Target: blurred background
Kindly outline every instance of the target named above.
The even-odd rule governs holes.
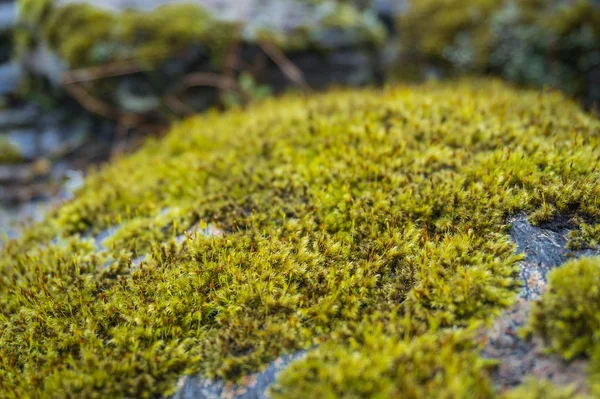
[[[17,235],[20,224],[41,218],[47,209],[69,198],[82,183],[86,171],[136,149],[145,140],[162,136],[174,121],[207,109],[241,107],[255,100],[291,89],[313,92],[332,86],[358,86],[477,76],[494,76],[524,87],[559,89],[594,113],[600,103],[600,0],[0,0],[0,233],[5,238]]]

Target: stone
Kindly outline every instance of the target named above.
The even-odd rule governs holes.
[[[544,344],[537,336],[530,340],[524,338],[518,333],[528,321],[532,304],[546,289],[548,271],[560,266],[570,259],[586,256],[600,255],[600,246],[595,250],[581,250],[573,251],[567,248],[568,234],[574,228],[567,216],[558,217],[540,226],[534,226],[528,221],[526,216],[521,214],[510,219],[510,235],[517,246],[517,252],[525,254],[526,258],[520,264],[519,275],[523,285],[517,303],[502,314],[482,337],[485,344],[482,353],[484,357],[498,360],[499,364],[492,376],[495,384],[501,392],[522,383],[529,377],[551,381],[558,385],[575,385],[578,392],[588,393],[587,372],[588,360],[579,359],[569,363],[554,355],[549,355],[544,352]]]

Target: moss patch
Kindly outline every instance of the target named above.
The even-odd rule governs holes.
[[[556,93],[514,90],[497,82],[471,81],[378,90],[338,91],[309,98],[292,95],[221,114],[211,113],[178,124],[162,142],[149,142],[142,151],[90,176],[78,195],[3,249],[0,263],[0,390],[14,396],[129,396],[156,397],[173,390],[178,376],[189,373],[232,379],[260,368],[280,355],[329,343],[334,353],[329,357],[320,351],[308,359],[328,359],[319,373],[345,382],[354,377],[337,369],[355,357],[362,365],[369,347],[390,350],[389,362],[410,358],[416,374],[398,379],[389,363],[372,363],[387,376],[371,386],[394,390],[403,384],[452,397],[452,392],[489,392],[489,382],[473,380],[473,375],[485,369],[474,346],[465,344],[460,331],[489,320],[512,303],[518,288],[517,257],[504,229],[507,216],[519,212],[535,213],[546,207],[584,219],[599,217],[600,177],[597,170],[600,123]],[[214,226],[226,234],[219,236],[188,235],[182,243],[173,239],[197,223]],[[114,225],[120,228],[101,251],[90,237]],[[306,361],[283,381],[295,381],[315,370],[315,362]],[[443,341],[452,343],[444,357],[438,361],[430,355]],[[132,267],[131,258],[148,255],[138,267]],[[378,323],[384,324],[386,334],[377,333]],[[114,260],[112,268],[102,269],[109,258]]]
[[[24,160],[24,158],[18,147],[15,145],[8,139],[4,137],[0,137],[0,164],[11,164],[18,163]]]
[[[550,348],[559,353],[565,360],[570,360],[579,355],[592,355],[594,346],[600,343],[600,310],[598,305],[600,301],[600,258],[586,258],[570,262],[550,273],[548,289],[539,302],[535,302],[532,311],[531,319],[528,327],[529,331],[539,334],[546,340]]]
[[[468,397],[481,398],[493,396],[493,390],[487,375],[491,363],[479,358],[473,348],[474,336],[463,333],[444,332],[435,334],[427,333],[413,339],[403,340],[393,335],[389,336],[380,330],[357,333],[356,340],[344,345],[336,344],[326,344],[286,370],[271,391],[273,398],[367,398],[461,398]]]

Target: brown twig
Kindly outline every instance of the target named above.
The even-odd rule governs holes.
[[[213,73],[206,73],[200,72],[190,74],[186,76],[176,85],[174,90],[165,97],[164,101],[172,110],[180,115],[187,115],[195,112],[191,107],[183,102],[178,96],[184,91],[193,87],[204,86],[217,88],[221,91],[230,92],[235,92],[241,95],[246,102],[249,98],[248,94],[244,92],[234,78]]]
[[[140,72],[152,70],[154,68],[149,65],[143,65],[136,61],[122,61],[91,67],[83,68],[67,71],[62,74],[62,81],[63,85],[68,85],[72,84],[92,81],[110,77],[114,77],[128,75]]]
[[[287,57],[282,50],[273,44],[267,41],[262,40],[257,42],[259,46],[280,69],[288,79],[296,85],[307,91],[312,91],[312,89],[305,80],[303,72],[292,62]]]
[[[63,86],[68,93],[72,96],[85,108],[93,113],[109,119],[118,119],[118,112],[108,104],[90,95],[81,85],[75,84],[67,84]]]
[[[224,60],[223,69],[223,75],[229,79],[235,79],[235,75],[236,69],[240,62],[240,52],[241,36],[238,27],[234,37],[234,39],[228,49]],[[225,93],[224,89],[219,89],[221,98]]]

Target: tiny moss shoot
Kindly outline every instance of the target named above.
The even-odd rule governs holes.
[[[318,392],[364,396],[407,391],[432,397],[495,397],[487,373],[490,364],[480,359],[470,331],[511,305],[519,288],[517,272],[520,259],[506,232],[506,219],[515,213],[571,215],[576,222],[600,218],[599,121],[557,93],[517,90],[495,81],[478,80],[391,88],[335,91],[315,96],[290,95],[219,114],[210,113],[177,124],[163,141],[147,143],[141,151],[91,175],[74,199],[52,212],[47,220],[26,230],[21,238],[5,244],[0,257],[0,391],[8,397],[160,397],[173,392],[179,376],[194,373],[232,381],[257,370],[283,354],[310,349],[311,353],[284,375],[274,391],[299,397],[308,387],[299,382],[315,380],[314,372],[324,377]],[[589,341],[570,340],[570,330],[559,332],[559,350],[588,352]],[[224,234],[209,236],[190,232],[195,225],[213,227]],[[116,232],[98,244],[94,238],[109,228]],[[369,358],[371,348],[384,354],[381,358]],[[138,266],[131,260],[146,255]],[[366,373],[345,369],[348,364]]]

